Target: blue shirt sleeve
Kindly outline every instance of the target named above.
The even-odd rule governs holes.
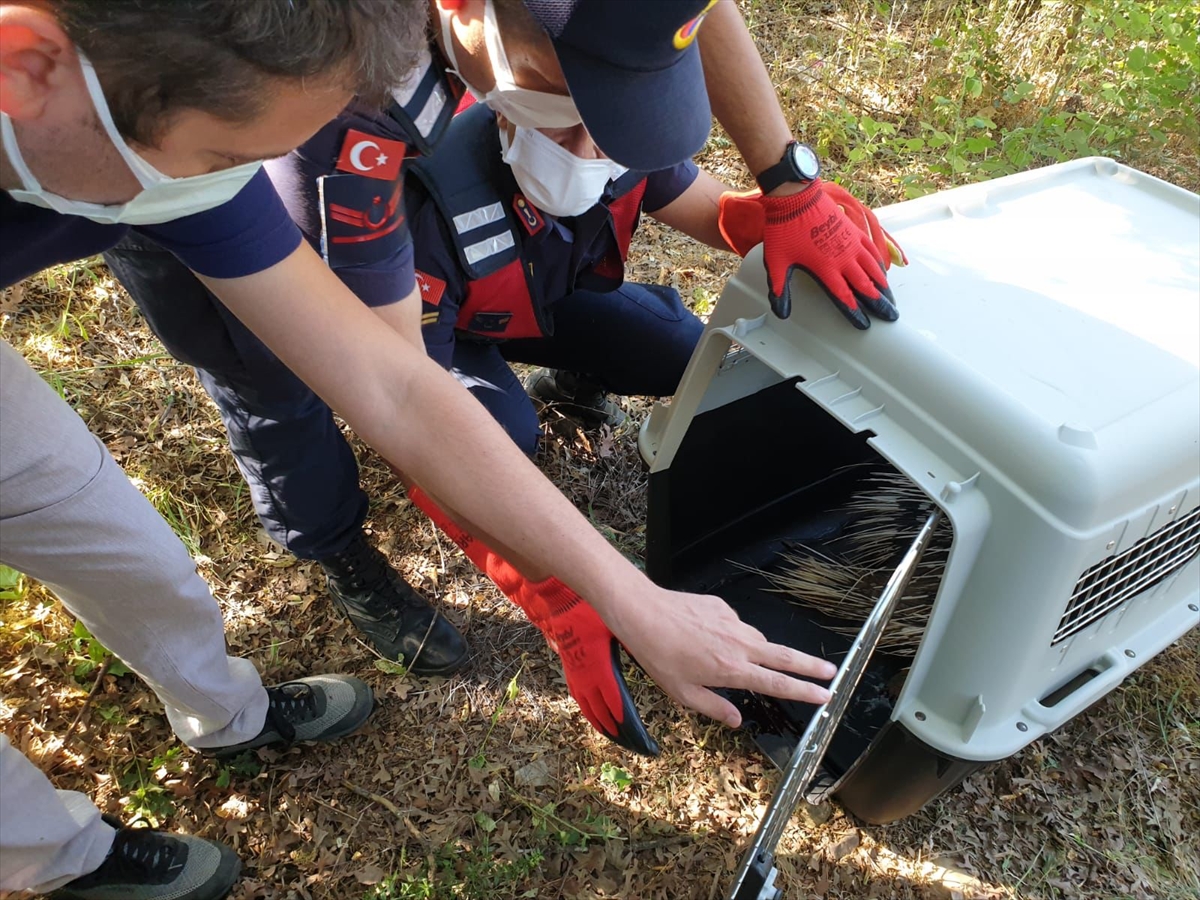
[[[335,275],[366,305],[373,308],[388,305],[402,300],[409,296],[416,286],[413,259],[413,248],[411,242],[407,240],[386,259],[372,264],[334,267]]]
[[[668,205],[684,193],[696,179],[699,169],[693,161],[686,160],[670,168],[656,171],[648,174],[646,189],[643,199],[643,208],[647,213],[652,213]]]
[[[261,169],[234,198],[218,207],[166,223],[138,226],[134,228],[176,255],[195,272],[212,278],[237,278],[263,271],[291,255],[299,245],[301,237],[265,172]]]
[[[282,158],[268,162],[266,168],[285,206],[305,238],[343,282],[366,306],[377,307],[398,302],[411,294],[415,286],[412,248],[402,200],[402,175],[388,181],[339,170],[336,164],[351,131],[389,142],[406,143],[406,135],[391,118],[354,107],[316,133],[305,145]]]
[[[86,258],[110,249],[129,231],[127,225],[104,225],[76,216],[63,215],[52,210],[13,200],[7,191],[0,191],[0,288],[6,287],[50,266]]]

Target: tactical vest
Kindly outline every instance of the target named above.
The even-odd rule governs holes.
[[[576,235],[577,242],[603,239],[606,230],[611,235],[610,250],[600,261],[574,274],[566,284],[546,285],[543,278],[534,276],[521,257],[524,241],[550,225],[523,195],[509,167],[503,162],[495,113],[480,103],[458,113],[445,134],[446,146],[455,148],[416,161],[408,171],[422,183],[445,222],[467,285],[456,324],[460,330],[492,339],[513,339],[549,336],[554,332],[550,306],[577,288],[612,291],[622,284],[629,245],[638,221],[646,185],[644,172],[629,172],[611,182],[600,204],[564,222]],[[574,245],[564,244],[564,252],[572,252]]]
[[[438,144],[452,120],[463,92],[457,81],[451,80],[440,60],[434,60],[427,46],[422,51],[418,66],[403,84],[392,91],[392,98],[386,109],[387,115],[400,126],[409,144],[422,155],[429,155]]]

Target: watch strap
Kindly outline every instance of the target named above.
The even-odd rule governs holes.
[[[801,184],[811,183],[816,178],[808,178],[798,171],[793,160],[794,149],[800,142],[793,140],[788,143],[779,162],[760,173],[756,177],[756,181],[762,193],[766,195],[780,186],[789,182]]]

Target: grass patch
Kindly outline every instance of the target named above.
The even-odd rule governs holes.
[[[363,895],[363,900],[498,900],[539,896],[535,878],[545,857],[538,851],[529,851],[525,854],[505,857],[485,841],[481,845],[464,847],[461,843],[447,844],[430,860],[425,874],[397,874],[386,877],[382,882]]]
[[[1114,4],[1093,0],[1003,2],[860,3],[820,4],[774,0],[750,4],[749,17],[758,39],[770,48],[775,80],[792,99],[795,131],[808,137],[836,165],[837,177],[851,186],[875,183],[880,200],[917,196],[947,186],[992,178],[1088,155],[1105,155],[1163,173],[1195,190],[1200,132],[1194,104],[1200,90],[1199,5],[1184,0]],[[838,7],[835,16],[813,15],[813,7]]]

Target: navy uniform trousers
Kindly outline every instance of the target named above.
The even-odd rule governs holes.
[[[256,512],[269,535],[299,558],[320,559],[344,549],[365,520],[369,501],[360,486],[356,458],[334,420],[329,408],[226,308],[176,257],[139,235],[132,234],[104,256],[107,264],[136,302],[150,326],[172,356],[193,367],[221,413],[239,469],[249,485]],[[663,396],[674,393],[703,327],[684,307],[674,289],[627,283],[613,293],[576,292],[554,306],[554,337],[489,344],[457,339],[451,367],[527,453],[536,451],[539,428],[536,413],[507,361],[524,362],[587,374],[612,393]]]

